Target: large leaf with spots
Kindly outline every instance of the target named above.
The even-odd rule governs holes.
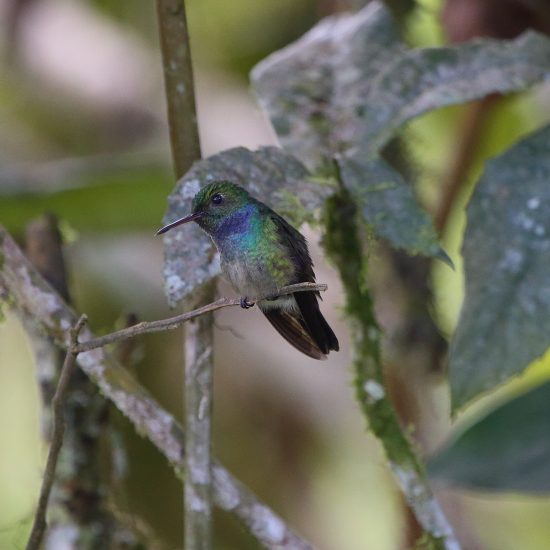
[[[314,211],[332,190],[327,184],[313,182],[306,168],[295,158],[276,147],[267,147],[254,151],[243,148],[234,148],[195,163],[191,169],[179,182],[169,197],[169,206],[163,222],[168,223],[190,213],[192,198],[203,185],[216,180],[229,180],[244,187],[254,196],[275,209],[296,227],[313,216]],[[198,287],[219,274],[219,261],[208,236],[193,223],[166,233],[164,274],[166,295],[170,304],[174,305]]]
[[[382,3],[374,1],[355,14],[343,14],[325,18],[299,40],[267,58],[254,68],[251,75],[253,85],[262,106],[269,115],[281,144],[313,169],[322,170],[329,165],[332,157],[358,145],[357,140],[366,130],[367,120],[363,115],[371,87],[376,78],[404,49],[389,11]]]
[[[467,209],[468,221],[463,248],[466,284],[465,302],[451,348],[450,361],[450,376],[453,404],[455,408],[484,391],[523,371],[529,363],[543,354],[550,345],[550,125],[523,140],[501,156],[489,162]]]
[[[297,156],[313,170],[322,173],[330,172],[335,155],[356,166],[368,167],[362,178],[356,169],[352,180],[356,191],[361,184],[366,188],[362,196],[380,199],[360,206],[366,221],[373,226],[376,233],[409,252],[430,255],[440,253],[431,221],[417,204],[403,179],[380,161],[382,150],[411,119],[433,109],[464,102],[496,92],[505,93],[521,90],[550,77],[550,39],[535,33],[528,33],[513,41],[483,40],[451,47],[407,49],[400,40],[388,10],[381,2],[373,1],[357,13],[333,16],[325,19],[295,43],[267,58],[252,71],[252,81],[260,102],[269,115],[282,145]],[[391,192],[369,195],[375,173],[381,171],[381,187],[391,182]],[[374,214],[379,223],[371,223]]]
[[[394,59],[376,78],[369,89],[362,112],[365,123],[362,127],[364,132],[358,139],[358,146],[362,148],[363,154],[376,155],[408,121],[428,111],[450,105],[462,103],[494,93],[508,93],[524,90],[535,84],[550,79],[550,38],[533,32],[528,32],[512,41],[485,39],[450,47],[413,49]]]
[[[336,154],[375,156],[412,119],[426,112],[449,105],[462,103],[494,93],[508,93],[522,90],[550,78],[550,38],[530,31],[512,41],[485,39],[449,47],[406,49],[400,41],[388,10],[383,4],[373,1],[357,13],[334,16],[323,20],[299,41],[265,59],[252,71],[252,81],[261,103],[269,115],[281,142],[312,168],[318,168]]]
[[[539,493],[550,492],[550,399],[550,383],[547,382],[541,386],[505,403],[489,413],[460,433],[435,456],[429,461],[428,470],[431,476],[447,483],[481,490],[502,491],[515,491]]]
[[[412,191],[401,175],[380,159],[365,159],[357,140],[366,131],[363,113],[372,83],[385,66],[404,51],[388,10],[379,2],[373,2],[354,15],[347,14],[326,18],[296,43],[270,57],[255,68],[252,78],[261,103],[270,115],[275,129],[282,144],[313,169],[322,173],[333,170],[332,157],[340,156],[342,180],[356,198],[365,221],[371,226],[376,234],[398,247],[413,253],[436,255],[440,252],[436,234],[429,216],[418,206]]]

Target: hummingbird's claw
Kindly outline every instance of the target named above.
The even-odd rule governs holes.
[[[246,309],[248,309],[254,306],[255,305],[254,302],[249,302],[247,297],[241,297],[240,300],[240,304],[241,308]]]

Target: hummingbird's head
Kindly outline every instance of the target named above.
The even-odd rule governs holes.
[[[192,203],[192,213],[165,226],[158,231],[156,235],[164,233],[176,226],[192,221],[196,221],[203,229],[209,233],[214,232],[226,218],[230,216],[249,203],[252,199],[245,189],[228,181],[215,181],[204,186],[194,197]]]

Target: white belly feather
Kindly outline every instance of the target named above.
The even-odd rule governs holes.
[[[260,296],[277,296],[279,289],[270,276],[260,266],[256,266],[237,261],[222,261],[221,266],[224,273],[234,288],[242,297],[246,297],[249,301],[253,301]],[[259,304],[261,309],[266,310],[275,308],[290,311],[298,311],[297,303],[292,295],[285,295],[272,300],[262,300]]]

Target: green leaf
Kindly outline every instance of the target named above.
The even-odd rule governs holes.
[[[267,111],[282,144],[313,169],[323,168],[327,158],[354,150],[370,157],[376,155],[411,119],[431,110],[480,98],[492,93],[508,93],[523,90],[550,77],[550,38],[530,31],[511,41],[485,39],[450,47],[436,48],[406,49],[401,42],[388,9],[375,0],[357,13],[326,18],[297,42],[267,58],[252,71],[252,81],[263,108]]]
[[[364,125],[365,130],[360,139],[364,154],[376,154],[410,120],[426,112],[449,105],[462,103],[494,93],[507,93],[524,90],[533,85],[550,78],[550,39],[534,32],[527,32],[512,41],[485,39],[451,47],[415,49],[406,52],[383,70],[372,84],[365,99],[363,118],[369,123]]]
[[[431,477],[457,485],[486,490],[533,492],[537,493],[550,492],[550,384],[548,382],[502,405],[468,428],[436,455],[428,464],[428,470]]]
[[[353,15],[345,14],[325,18],[295,43],[271,55],[254,68],[251,75],[253,86],[259,98],[260,103],[269,116],[282,145],[299,158],[311,169],[324,171],[328,162],[331,166],[333,156],[351,146],[358,136],[365,132],[366,118],[361,116],[372,80],[404,47],[401,42],[389,11],[383,4],[373,0],[363,9]]]
[[[277,147],[265,147],[253,152],[239,146],[195,163],[191,169],[179,182],[169,197],[169,206],[163,222],[168,223],[190,213],[192,198],[202,186],[212,181],[227,179],[244,187],[254,196],[277,210],[297,227],[305,221],[312,219],[313,211],[321,206],[324,199],[331,191],[331,187],[313,183],[307,170],[297,159]],[[168,301],[172,306],[220,273],[219,260],[213,253],[211,239],[195,224],[191,224],[165,234],[165,259],[164,270],[165,290]]]
[[[359,206],[364,219],[373,229],[376,234],[387,240],[395,247],[404,249],[413,254],[419,253],[429,256],[438,256],[452,266],[452,263],[440,247],[437,234],[429,215],[420,208],[414,196],[411,186],[404,181],[401,175],[381,159],[370,161],[343,158],[339,163],[341,178]]]
[[[482,392],[491,389],[511,376],[521,373],[533,360],[541,356],[550,344],[550,125],[522,140],[508,151],[488,163],[467,209],[468,221],[463,247],[465,267],[465,300],[450,352],[450,378],[453,407],[459,407]]]

